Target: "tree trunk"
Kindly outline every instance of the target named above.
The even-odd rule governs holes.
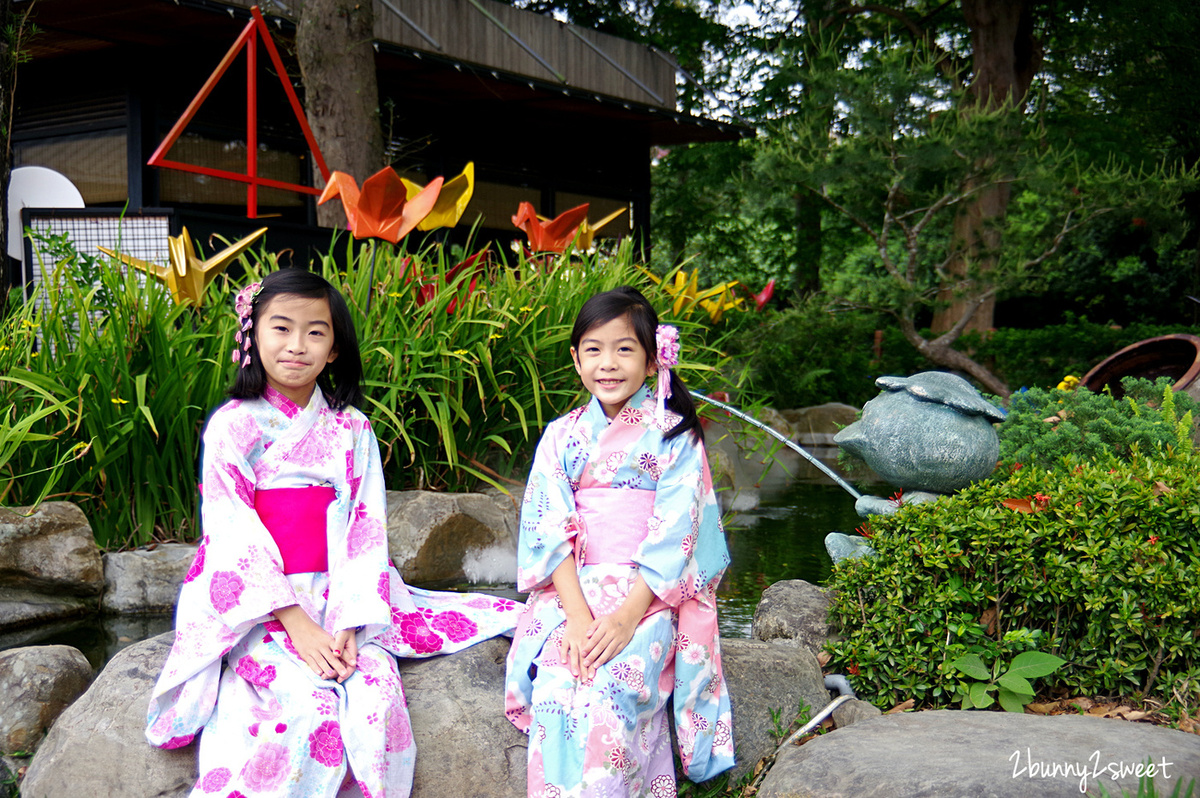
[[[917,331],[913,319],[902,317],[898,318],[900,329],[906,340],[924,356],[935,364],[966,373],[977,380],[986,390],[1007,400],[1011,392],[1006,384],[988,369],[965,354],[952,348],[952,344],[958,337],[957,333],[943,335],[931,341],[925,338]]]
[[[297,53],[305,90],[305,105],[307,120],[329,168],[347,173],[361,183],[383,166],[383,146],[373,41],[374,28],[373,5],[369,0],[305,0],[297,30]],[[330,227],[344,224],[341,208],[329,203],[318,208],[318,224]],[[324,183],[317,173],[313,178],[318,186]]]
[[[994,109],[1006,102],[1013,103],[1013,113],[1021,113],[1029,87],[1041,64],[1041,46],[1033,34],[1033,17],[1030,0],[962,0],[963,14],[971,34],[973,78],[966,101],[976,108]],[[957,255],[947,267],[954,280],[940,289],[938,299],[943,306],[935,312],[932,328],[935,333],[944,332],[954,327],[971,304],[969,272],[972,265],[978,273],[986,274],[993,268],[1001,242],[999,229],[1006,215],[1010,194],[1008,186],[1001,184],[983,189],[971,203],[961,208],[955,220],[954,233],[950,246]],[[992,329],[994,300],[989,299],[979,307],[966,329],[984,331]]]

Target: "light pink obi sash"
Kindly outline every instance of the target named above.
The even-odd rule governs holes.
[[[647,522],[654,511],[655,491],[638,489],[588,488],[575,491],[576,508],[587,531],[586,541],[576,541],[583,548],[581,564],[607,563],[616,564],[633,563],[633,556],[647,533]]]
[[[648,532],[648,519],[653,515],[655,491],[625,488],[588,488],[575,491],[576,507],[585,533],[575,538],[575,554],[577,564],[634,564],[634,555]],[[647,617],[670,607],[656,595],[642,617]]]
[[[326,518],[328,507],[336,497],[334,488],[326,486],[309,486],[298,488],[282,488],[254,491],[255,510],[277,545],[283,560],[283,574],[290,574],[328,571]]]

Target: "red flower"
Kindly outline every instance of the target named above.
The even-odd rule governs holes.
[[[870,525],[866,523],[855,529],[855,531],[863,537],[868,539],[873,537],[874,532]]]
[[[847,666],[847,671],[852,675],[859,676],[860,672],[859,668],[856,663],[852,662]]]
[[[776,281],[775,278],[771,278],[761,292],[752,295],[756,304],[757,310],[761,312],[772,297]]]
[[[889,498],[889,502],[891,502],[894,506],[898,507],[903,505],[903,488],[901,488]]]
[[[1157,544],[1159,542],[1159,538],[1157,536],[1151,535],[1148,540],[1151,545]]]

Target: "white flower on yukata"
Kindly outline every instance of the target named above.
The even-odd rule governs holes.
[[[645,672],[645,660],[641,657],[637,655],[632,655],[626,660],[635,671],[641,672]]]
[[[683,653],[683,659],[687,664],[696,665],[703,663],[707,658],[707,648],[699,644],[695,644],[689,646]]]
[[[663,647],[660,641],[654,640],[649,647],[649,652],[652,658],[656,662],[661,661],[663,654]]]

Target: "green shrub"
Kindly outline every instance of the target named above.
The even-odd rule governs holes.
[[[1167,446],[1185,450],[1191,448],[1197,404],[1187,394],[1172,392],[1170,379],[1161,378],[1155,383],[1141,379],[1127,378],[1121,382],[1126,391],[1125,399],[1117,400],[1107,393],[1097,394],[1087,390],[1030,389],[1012,394],[1008,417],[997,429],[1001,443],[1000,462],[1011,469],[1018,463],[1044,469],[1057,467],[1067,454],[1089,459],[1111,455],[1127,459],[1136,446],[1146,453]]]
[[[744,314],[734,322],[738,326],[730,337],[731,355],[748,367],[747,390],[753,395],[763,397],[769,405],[778,408],[802,407],[830,402],[840,402],[860,406],[879,393],[873,379],[884,374],[909,374],[932,367],[883,317],[859,311],[831,311],[821,297],[812,297],[784,311],[762,315]],[[874,357],[875,330],[883,331],[880,360]]]
[[[920,706],[947,706],[970,685],[950,663],[970,653],[987,662],[1006,661],[1029,647],[1067,659],[1067,664],[1041,684],[1089,695],[1145,694],[1166,703],[1200,704],[1200,578],[1200,457],[1188,450],[1147,455],[1134,450],[1127,461],[1112,457],[1051,472],[1030,465],[997,480],[984,481],[934,503],[906,506],[894,515],[872,519],[874,557],[839,562],[829,583],[836,593],[831,616],[843,639],[830,645],[834,668],[847,672],[856,689],[883,708],[913,697]]]

